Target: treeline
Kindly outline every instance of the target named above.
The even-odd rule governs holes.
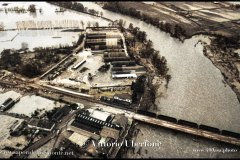
[[[85,8],[83,4],[71,1],[64,2],[62,1],[55,1],[49,2],[51,1],[47,2],[61,7],[62,7],[74,10],[80,12],[82,12],[90,14],[96,16],[101,16],[101,17],[103,16],[103,12],[100,12],[93,9],[88,9],[86,6]]]
[[[240,4],[232,4],[229,6],[233,9],[239,9],[240,8]]]
[[[215,38],[212,41],[213,44],[217,44],[218,46],[219,47],[224,50],[226,50],[226,48],[234,48],[238,49],[239,45],[240,38],[239,34],[236,35],[231,37],[227,37],[219,34],[214,34]]]
[[[109,2],[104,4],[103,9],[106,9],[111,11],[116,12],[130,16],[141,20],[158,28],[168,33],[173,37],[181,39],[182,37],[186,37],[186,32],[184,28],[177,24],[173,25],[167,22],[163,22],[159,20],[161,19],[154,17],[152,17],[144,13],[142,13],[134,8],[129,8],[124,5],[120,2]]]
[[[149,58],[154,66],[157,70],[157,73],[166,78],[170,80],[170,78],[171,76],[167,74],[169,69],[167,65],[167,61],[165,57],[160,55],[159,51],[158,51],[153,48],[153,44],[151,40],[147,40],[147,35],[145,31],[141,31],[139,27],[133,27],[133,25],[134,24],[130,23],[128,28],[127,29],[129,32],[133,34],[133,38],[127,40],[127,43],[132,46],[136,46],[135,45],[137,41],[142,43],[144,44],[142,49],[139,51],[140,53],[141,58]]]
[[[133,89],[132,99],[133,103],[137,103],[140,102],[139,108],[138,109],[142,110],[147,111],[153,106],[155,105],[156,93],[156,88],[153,86],[151,80],[150,82],[150,78],[145,75],[142,75],[137,78],[136,82],[133,82],[131,88],[132,91]],[[141,103],[140,101],[141,99]]]
[[[171,78],[171,75],[167,74],[169,69],[167,65],[167,61],[165,57],[160,55],[159,51],[158,51],[153,48],[153,44],[151,40],[147,40],[147,35],[145,31],[141,31],[139,27],[134,27],[132,23],[130,23],[128,28],[123,28],[124,24],[123,20],[119,19],[118,23],[121,29],[125,31],[125,33],[129,32],[133,35],[131,36],[127,36],[126,41],[127,46],[130,58],[131,57],[136,57],[133,55],[139,55],[141,59],[142,58],[150,59],[154,67],[156,72],[155,73],[165,78],[167,82],[166,86],[166,88]],[[145,110],[143,111],[147,111],[153,106],[154,108],[155,104],[156,94],[157,91],[155,86],[153,85],[152,80],[154,76],[152,75],[150,70],[148,74],[140,76],[137,78],[136,82],[133,82],[131,88],[133,90],[132,99],[134,103],[135,103],[140,102],[140,104],[138,109]],[[140,43],[143,47],[138,47],[139,45]],[[137,63],[139,59],[140,58],[136,58]],[[138,48],[139,50],[137,51],[134,49]],[[146,76],[149,75],[151,76]],[[141,102],[140,101],[142,98]]]

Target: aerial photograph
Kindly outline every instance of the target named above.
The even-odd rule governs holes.
[[[116,159],[121,159],[192,158],[196,159],[205,158],[217,158],[240,159],[240,1],[234,1],[95,1],[0,1],[0,154],[0,159],[68,159],[72,158],[85,159]]]

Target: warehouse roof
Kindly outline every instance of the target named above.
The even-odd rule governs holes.
[[[28,124],[30,126],[28,127],[35,128],[39,128],[45,130],[52,130],[55,124],[55,123],[44,120],[38,119],[31,119]]]
[[[95,110],[91,112],[90,117],[91,117],[104,121],[108,120],[107,119],[111,114],[106,112]]]
[[[69,138],[70,141],[80,146],[80,147],[83,146],[90,137],[76,133],[75,131]]]

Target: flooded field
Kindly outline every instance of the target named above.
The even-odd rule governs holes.
[[[100,18],[77,12],[68,10],[64,12],[54,12],[59,7],[43,2],[0,2],[0,10],[2,9],[4,11],[0,11],[0,22],[3,22],[5,29],[17,29],[16,22],[29,21],[48,21],[53,22],[59,21],[57,22],[66,21],[79,21],[79,25],[80,29],[87,27],[88,23],[93,26],[97,21],[101,25],[105,26],[108,25],[108,22]],[[61,30],[55,30],[49,29],[47,30],[27,30],[1,31],[0,34],[0,52],[4,49],[19,49],[22,47],[22,43],[26,43],[29,49],[31,50],[36,47],[59,47],[59,45],[67,45],[72,46],[78,40],[79,36],[79,32],[61,32]],[[5,12],[4,9],[6,8],[10,8],[18,6],[18,7],[27,9],[30,4],[35,4],[37,10],[35,15],[29,12],[23,13],[17,13],[13,11]],[[8,3],[8,6],[2,6],[3,3]],[[38,10],[41,9],[41,12]]]
[[[52,47],[56,48],[60,46],[71,46],[75,43],[76,43],[79,37],[79,33],[75,32],[61,32],[61,30],[31,30],[26,31],[6,31],[0,32],[3,36],[0,37],[0,51],[4,50],[5,49],[21,49],[24,45],[28,47],[30,49],[28,50],[32,50],[36,47]],[[58,37],[59,38],[54,38],[54,37]]]
[[[38,109],[38,110],[42,110],[47,111],[51,110],[55,107],[60,107],[61,105],[61,103],[57,102],[55,102],[51,100],[34,95],[30,95],[32,96],[23,96],[20,100],[20,101],[15,104],[12,108],[7,111],[8,112],[10,113],[23,114],[27,116],[31,117],[32,113]],[[14,91],[10,91],[0,94],[0,104],[1,104],[6,100],[9,98],[15,99],[22,95],[21,94]]]
[[[3,3],[6,3],[4,2],[0,2],[0,9],[9,8],[17,6],[21,8],[22,7],[26,9],[27,9],[29,5],[34,4],[37,10],[35,15],[29,12],[25,13],[20,13],[10,12],[6,13],[3,11],[0,12],[0,21],[4,23],[5,29],[16,29],[16,22],[21,21],[27,21],[31,20],[38,21],[46,21],[53,20],[51,21],[70,20],[83,20],[84,22],[84,27],[86,27],[88,21],[93,24],[98,21],[100,25],[107,25],[108,23],[100,18],[92,16],[87,14],[79,13],[75,11],[72,11],[68,10],[64,12],[55,12],[55,10],[60,7],[58,7],[45,2],[33,2],[27,1],[29,2],[7,2],[9,4],[6,6],[2,6]],[[41,14],[39,11],[40,7],[42,9]]]

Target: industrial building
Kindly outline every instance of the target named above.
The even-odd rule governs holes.
[[[65,105],[65,106],[61,108],[53,115],[51,119],[56,122],[60,120],[62,117],[67,115],[71,110],[70,106],[69,105]]]
[[[4,112],[8,110],[13,107],[16,103],[17,102],[19,101],[20,97],[16,98],[15,100],[11,98],[6,99],[0,107],[0,111]]]
[[[68,123],[67,127],[67,131],[69,131],[70,135],[66,137],[66,140],[71,143],[67,145],[71,146],[72,143],[74,147],[78,147],[80,153],[81,152],[86,153],[86,155],[90,155],[92,157],[108,157],[114,152],[118,152],[118,148],[114,147],[114,145],[104,145],[110,143],[115,143],[120,142],[124,140],[126,129],[129,124],[128,119],[124,114],[114,114],[104,111],[98,109],[94,109],[90,108],[91,109],[81,109],[77,114],[73,120]]]
[[[81,109],[74,119],[68,125],[67,130],[71,132],[71,135],[67,138],[70,142],[76,146],[82,151],[94,157],[108,157],[111,153],[114,148],[113,146],[108,146],[100,145],[98,144],[110,143],[114,143],[118,142],[118,140],[122,138],[122,134],[126,129],[127,124],[128,126],[128,118],[123,115],[125,114],[119,114],[115,115],[108,112],[103,111],[96,109]]]
[[[118,29],[119,28],[107,27],[87,27],[86,30],[86,35],[85,48],[91,48],[91,50],[96,50],[115,49],[121,49],[123,46],[123,41],[121,35],[121,34]]]
[[[81,61],[71,68],[74,70],[75,70],[81,66],[85,63],[86,63],[86,60],[83,60]]]
[[[75,131],[69,138],[70,141],[75,144],[79,146],[79,147],[83,147],[89,139],[90,137],[76,133]]]
[[[111,114],[110,113],[97,110],[92,110],[94,111],[91,111],[89,116],[93,118],[94,118],[98,119],[102,121],[109,122],[111,119]],[[88,112],[90,110],[89,108]]]
[[[112,74],[112,78],[115,79],[128,78],[137,78],[137,76],[134,72],[133,74]]]
[[[5,111],[10,108],[15,104],[14,100],[11,98],[9,98],[5,101],[4,102],[0,107],[0,110],[3,111]]]
[[[76,116],[75,122],[76,121],[78,123],[82,123],[86,125],[88,125],[94,128],[101,130],[103,127],[104,126],[105,126],[116,129],[120,130],[122,129],[121,126],[112,124],[108,122],[100,120],[96,118],[91,117],[88,115],[84,114],[84,112],[80,113]]]
[[[145,67],[136,64],[136,62],[132,59],[131,59],[127,53],[124,36],[121,32],[118,27],[87,27],[86,32],[86,39],[85,48],[91,49],[93,52],[97,51],[98,53],[103,55],[103,60],[106,64],[110,62],[112,66],[111,69],[111,78],[114,79],[122,79],[126,78],[135,79],[138,77],[138,74],[142,74],[146,71]]]
[[[48,120],[36,119],[31,119],[28,124],[28,127],[32,129],[40,130],[44,131],[48,131],[48,132],[52,131],[55,125],[55,123],[47,121]]]

